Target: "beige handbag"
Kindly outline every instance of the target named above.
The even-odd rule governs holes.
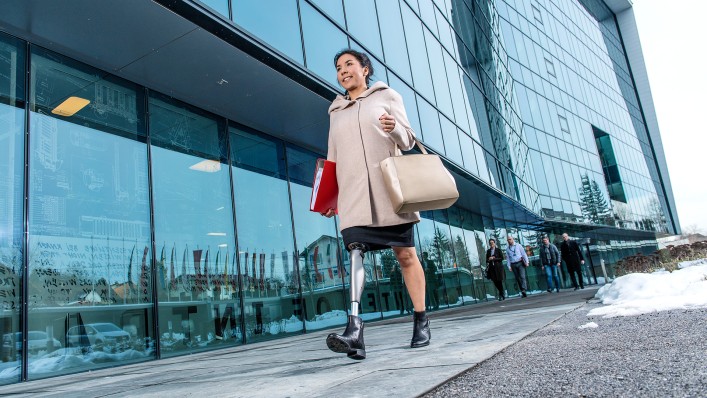
[[[383,160],[380,165],[386,187],[396,214],[448,208],[455,203],[459,196],[454,178],[444,166],[438,155],[429,154],[419,140],[414,140],[421,150],[422,154],[403,155],[396,144],[396,155]]]

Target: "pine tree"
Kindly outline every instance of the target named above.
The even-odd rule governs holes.
[[[582,213],[586,220],[592,223],[599,224],[611,224],[609,214],[609,207],[601,189],[595,180],[590,180],[587,174],[581,176],[582,185],[579,190],[580,202]]]
[[[458,235],[454,243],[454,248],[456,256],[457,262],[458,267],[467,269],[471,271],[471,262],[469,258],[469,254],[464,241],[463,241],[461,236]]]
[[[432,256],[437,255],[439,256],[438,263],[443,268],[445,268],[445,265],[449,263],[448,259],[450,258],[450,243],[448,238],[439,228],[435,226],[435,230],[432,245],[435,250],[434,254],[431,253]]]

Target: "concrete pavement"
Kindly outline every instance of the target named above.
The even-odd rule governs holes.
[[[525,299],[517,298],[465,306],[431,313],[432,345],[418,349],[409,349],[412,328],[411,317],[407,317],[367,323],[365,331],[367,360],[355,361],[327,350],[324,337],[333,331],[341,332],[341,327],[278,340],[119,367],[63,376],[0,387],[0,395],[53,397],[79,394],[83,397],[193,397],[381,397],[414,397],[430,391],[584,304],[597,292],[595,287],[577,291],[565,290],[559,293],[533,295]]]

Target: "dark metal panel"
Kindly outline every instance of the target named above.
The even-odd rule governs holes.
[[[327,147],[328,119],[327,109],[330,102],[236,48],[201,29],[196,29],[161,48],[159,52],[152,53],[121,70],[121,74],[133,80],[148,81],[154,89],[258,130],[319,151]]]
[[[7,0],[3,2],[0,14],[0,28],[32,42],[109,71],[115,71],[150,53],[158,51],[160,47],[196,28],[192,23],[178,17],[166,9],[151,1],[141,0],[100,1],[82,0],[60,1],[24,0]]]

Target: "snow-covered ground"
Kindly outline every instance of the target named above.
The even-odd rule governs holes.
[[[680,309],[707,308],[707,258],[695,261],[683,262],[679,264],[679,269],[671,273],[663,270],[648,274],[638,273],[626,275],[615,279],[612,283],[604,286],[597,292],[596,296],[605,306],[591,310],[586,316],[601,316],[606,318],[620,316],[631,316],[667,310]]]

